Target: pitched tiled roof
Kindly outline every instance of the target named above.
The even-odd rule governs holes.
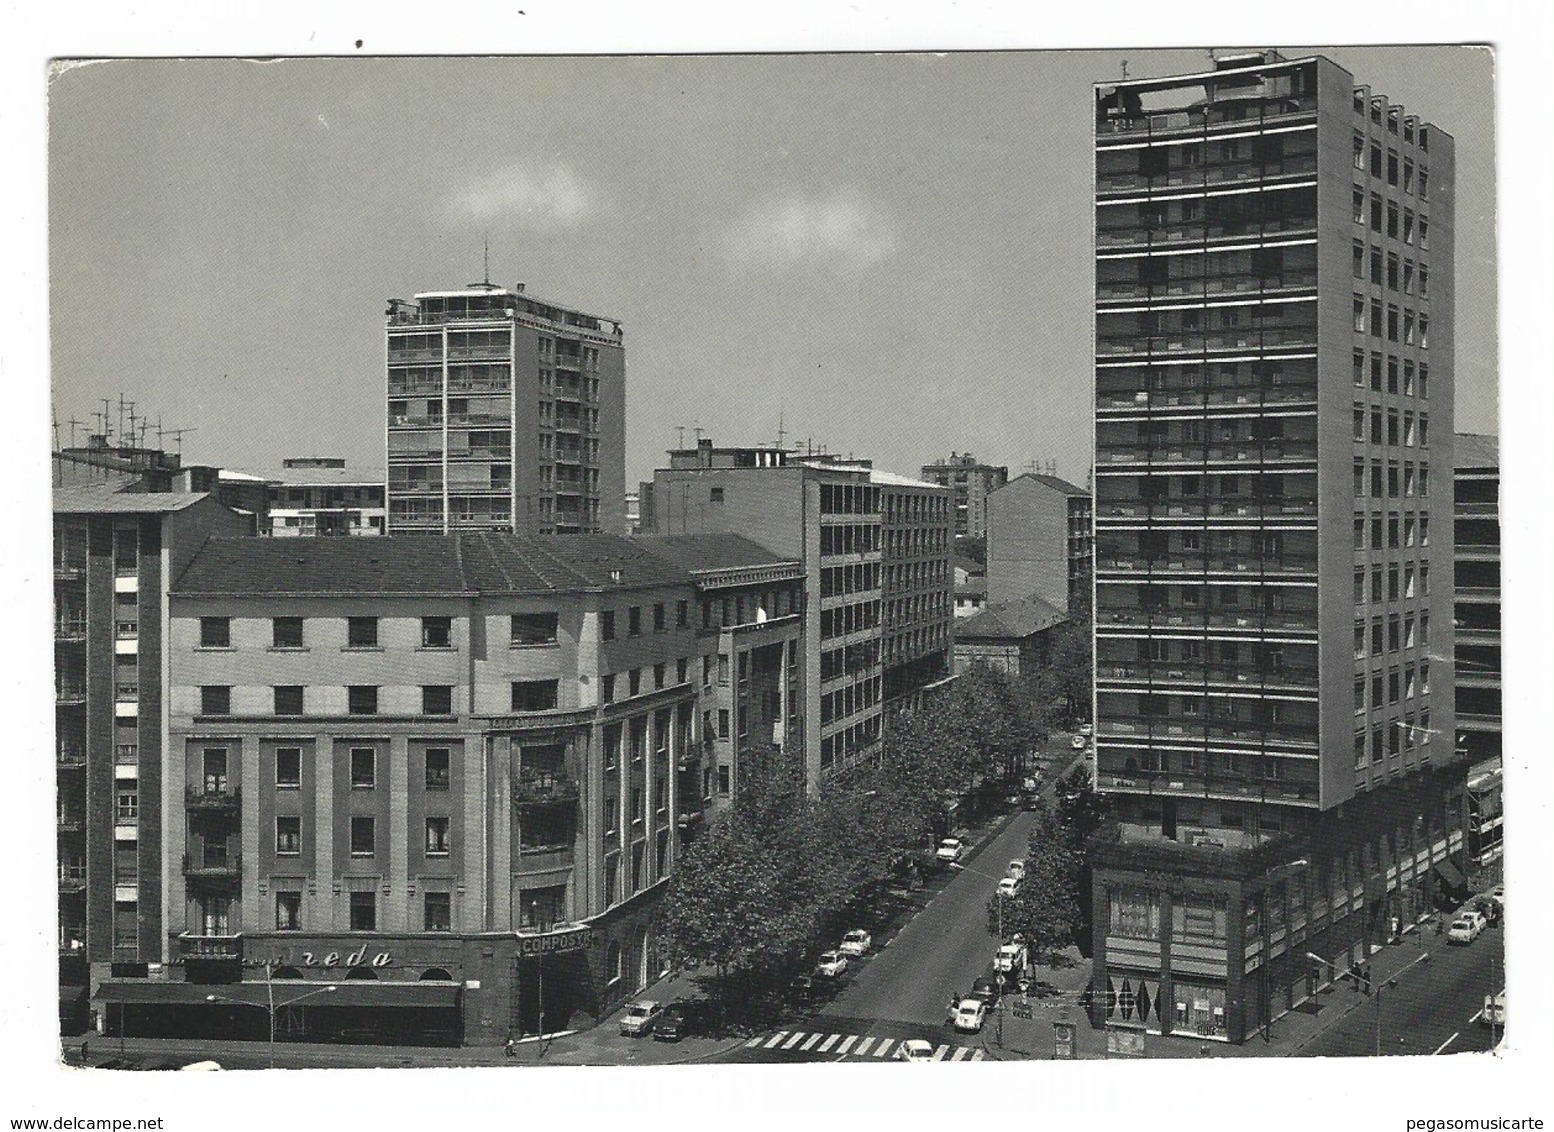
[[[685,572],[644,549],[637,540],[606,534],[576,534],[549,536],[520,535],[497,532],[479,532],[458,536],[463,546],[465,576],[471,589],[495,593],[555,592],[620,586],[628,588],[675,584],[686,581]]]
[[[1005,484],[994,490],[1002,491],[1024,480],[1034,481],[1051,488],[1065,495],[1087,497],[1092,494],[1089,490],[1064,480],[1058,477],[1041,474],[1026,473],[1011,479]]]
[[[1022,639],[1066,621],[1066,615],[1039,597],[1033,596],[989,606],[957,623],[955,629],[956,639]]]
[[[774,552],[740,534],[719,533],[640,536],[632,541],[688,574],[693,573],[752,567],[782,565],[801,565],[799,560]]]
[[[1482,434],[1459,434],[1454,436],[1454,463],[1457,468],[1499,468],[1498,444],[1498,436]]]
[[[175,593],[238,595],[265,594],[299,595],[352,594],[461,594],[469,592],[460,564],[457,537],[408,535],[377,538],[210,538],[171,588]]]

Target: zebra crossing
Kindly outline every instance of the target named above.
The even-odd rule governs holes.
[[[774,1051],[798,1054],[827,1055],[837,1058],[854,1057],[870,1060],[891,1058],[904,1043],[904,1039],[806,1031],[780,1031],[774,1034],[761,1034],[746,1041],[743,1048],[748,1051]],[[986,1050],[940,1042],[936,1046],[930,1058],[936,1061],[980,1061],[986,1058]]]

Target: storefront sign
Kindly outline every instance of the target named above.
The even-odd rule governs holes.
[[[594,931],[588,927],[537,936],[518,936],[518,954],[525,957],[586,950],[594,944]]]
[[[255,969],[289,966],[333,968],[342,966],[346,967],[369,966],[377,968],[394,966],[395,961],[391,952],[383,951],[370,954],[364,947],[344,955],[338,950],[325,953],[303,952],[300,959],[285,957],[262,958],[245,956],[241,961],[243,968]],[[183,965],[188,957],[199,961],[200,956],[175,957],[170,960],[170,965]]]

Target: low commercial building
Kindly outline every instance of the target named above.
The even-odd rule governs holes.
[[[1069,620],[1065,615],[1038,597],[1033,597],[988,607],[957,623],[954,651],[954,664],[957,675],[973,667],[991,668],[1013,677],[1031,673],[1047,663],[1051,630]]]
[[[162,785],[168,863],[161,902],[163,967],[150,978],[113,980],[99,988],[110,1032],[193,1035],[264,1026],[265,981],[285,980],[291,1034],[312,1040],[500,1045],[508,1036],[586,1027],[664,972],[669,958],[651,932],[651,910],[674,867],[684,826],[705,809],[703,720],[711,702],[706,674],[720,669],[723,628],[704,630],[694,615],[703,600],[735,600],[727,625],[777,609],[773,637],[797,630],[798,566],[733,535],[706,542],[713,578],[693,578],[697,539],[653,551],[648,541],[594,534],[560,538],[475,532],[392,539],[210,540],[173,587],[170,624],[169,755]],[[767,642],[797,653],[794,636]]]

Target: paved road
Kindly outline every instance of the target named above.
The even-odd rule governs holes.
[[[1380,998],[1381,1051],[1383,1055],[1479,1052],[1490,1048],[1490,1030],[1478,1020],[1485,994],[1504,990],[1504,930],[1493,926],[1470,946],[1447,946],[1444,936],[1426,934],[1423,947],[1432,958],[1402,973],[1396,988],[1382,987]],[[1378,1011],[1375,999],[1365,999],[1298,1051],[1300,1056],[1366,1056],[1375,1054]],[[1325,998],[1331,1008],[1347,1009],[1359,996],[1347,989],[1337,989]]]

